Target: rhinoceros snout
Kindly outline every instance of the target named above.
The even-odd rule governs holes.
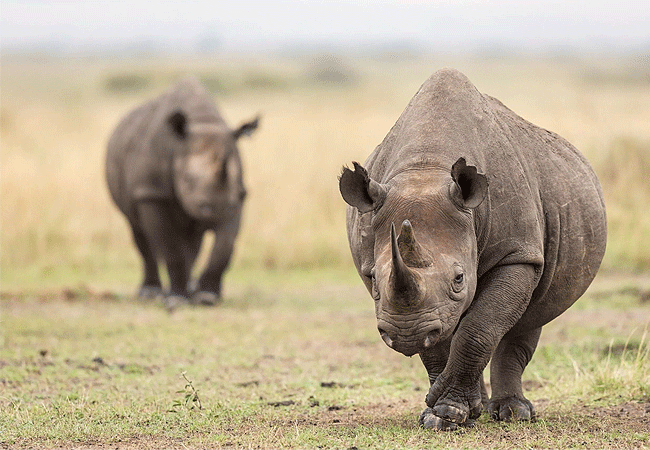
[[[407,356],[411,356],[424,349],[432,347],[440,341],[442,334],[442,323],[439,321],[435,321],[420,332],[412,333],[403,333],[386,323],[378,323],[378,330],[382,339],[387,346]]]
[[[436,324],[434,328],[433,328],[427,333],[423,343],[424,348],[428,348],[433,346],[439,341],[442,334],[442,324]]]
[[[378,326],[378,330],[382,339],[386,344],[388,347],[393,348],[393,344],[394,340],[393,339],[386,330],[385,330]]]

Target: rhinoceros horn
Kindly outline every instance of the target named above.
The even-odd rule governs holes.
[[[398,248],[403,259],[407,266],[421,268],[430,266],[432,264],[433,260],[431,253],[417,242],[410,220],[405,220],[402,224],[400,233],[397,239]]]
[[[391,245],[392,263],[391,272],[389,280],[393,295],[391,296],[396,306],[407,308],[413,304],[418,296],[419,289],[416,277],[412,270],[407,266],[402,257],[395,230],[394,224],[391,224]]]

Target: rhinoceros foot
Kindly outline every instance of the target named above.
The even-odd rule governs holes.
[[[458,424],[449,421],[436,415],[431,408],[426,408],[421,414],[419,418],[419,424],[422,428],[444,431],[455,431],[458,427],[469,428],[475,425],[475,419],[469,419],[462,424]]]
[[[162,295],[162,290],[160,286],[148,285],[143,285],[139,290],[137,294],[137,298],[143,300],[152,300]]]
[[[190,300],[186,297],[179,295],[167,295],[163,300],[163,304],[166,310],[171,313],[175,310],[184,305],[188,305]]]
[[[457,429],[458,425],[455,423],[446,420],[435,415],[431,408],[427,407],[421,414],[419,418],[419,422],[420,426],[426,429],[431,429],[445,431],[452,431]]]
[[[441,373],[432,385],[426,397],[426,404],[430,407],[421,415],[424,419],[428,414],[433,416],[437,419],[431,418],[427,421],[436,427],[435,428],[444,430],[456,428],[447,425],[452,423],[462,427],[472,426],[474,422],[480,415],[482,411],[481,390],[481,384],[478,379],[476,384],[469,388],[463,386],[459,386],[449,383],[448,379]],[[430,414],[426,411],[430,409]]]
[[[494,399],[489,402],[486,409],[492,419],[500,421],[535,421],[536,417],[532,403],[526,399],[513,396],[499,399]]]
[[[192,296],[190,300],[191,304],[195,305],[206,306],[213,306],[219,304],[222,300],[220,296],[215,293],[207,291],[196,291]]]

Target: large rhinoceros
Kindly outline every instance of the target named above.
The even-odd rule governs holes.
[[[220,300],[222,274],[228,265],[239,228],[243,202],[246,194],[242,177],[242,166],[237,146],[237,139],[253,132],[258,126],[257,118],[233,130],[229,128],[219,113],[210,94],[199,81],[193,78],[185,78],[166,93],[138,107],[123,118],[114,131],[108,143],[106,166],[107,181],[112,198],[126,217],[132,229],[134,240],[144,262],[144,279],[138,295],[142,297],[153,297],[162,293],[157,261],[162,258],[168,271],[170,282],[170,291],[164,299],[169,309],[189,299],[192,303],[213,304]],[[190,276],[206,230],[214,230],[215,240],[207,267],[196,283],[190,283]]]
[[[449,429],[471,424],[482,410],[482,403],[495,420],[530,420],[536,416],[532,404],[523,396],[521,376],[537,345],[542,326],[561,314],[584,293],[600,266],[606,243],[606,216],[601,186],[586,159],[568,141],[519,117],[494,98],[480,93],[463,74],[449,68],[434,73],[421,87],[388,134],[362,166],[354,162],[354,171],[345,167],[339,181],[340,192],[347,203],[347,231],[355,266],[374,300],[378,329],[387,346],[408,356],[419,354],[431,382],[420,424],[426,428]],[[491,396],[488,400],[482,373],[491,358]]]

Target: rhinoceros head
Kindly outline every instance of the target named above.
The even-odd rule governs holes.
[[[474,225],[474,209],[481,204],[487,193],[487,180],[475,167],[466,165],[465,158],[460,158],[449,171],[437,172],[414,170],[404,171],[385,184],[372,180],[362,166],[354,162],[354,171],[345,168],[340,179],[340,190],[345,201],[363,214],[372,214],[371,220],[359,220],[369,229],[359,230],[362,236],[373,236],[372,251],[374,261],[362,263],[360,271],[374,299],[379,333],[388,346],[406,355],[410,356],[449,338],[474,297],[477,280],[477,246]],[[401,224],[398,235],[395,223]]]
[[[185,210],[192,216],[198,219],[217,221],[234,208],[240,206],[246,194],[243,182],[241,164],[237,147],[237,140],[244,135],[249,135],[258,127],[258,118],[242,125],[233,131],[223,123],[190,123],[183,111],[177,111],[169,116],[167,123],[179,145],[174,152],[173,175],[176,194]]]

